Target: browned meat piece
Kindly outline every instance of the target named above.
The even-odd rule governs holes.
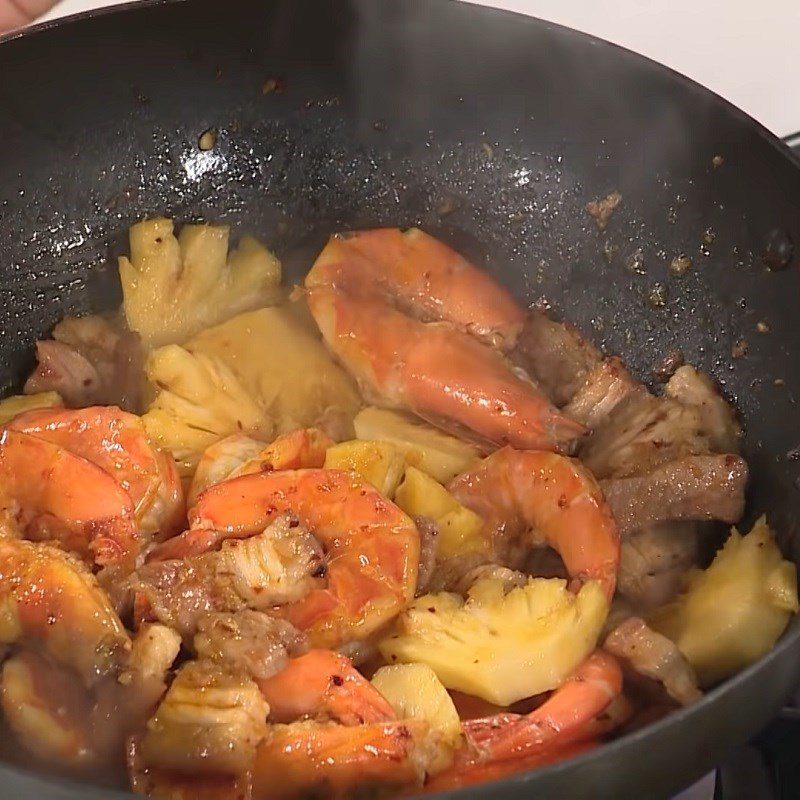
[[[637,672],[661,683],[669,696],[682,705],[688,705],[699,700],[702,694],[698,688],[696,676],[692,668],[672,641],[650,629],[642,619],[632,616],[624,622],[606,638],[604,648],[614,655],[628,663]]]
[[[619,478],[643,474],[668,463],[689,455],[706,454],[711,451],[709,442],[703,431],[702,416],[698,407],[685,405],[675,400],[655,397],[642,390],[630,394],[594,432],[579,453],[579,457],[598,479]]]
[[[292,527],[288,520],[281,518],[272,523],[262,534],[242,540],[229,539],[223,543],[220,550],[197,556],[145,564],[130,576],[125,583],[124,590],[128,598],[134,598],[135,610],[141,611],[178,631],[187,641],[195,634],[199,619],[208,612],[236,612],[244,609],[267,610],[273,606],[297,600],[323,580],[317,576],[324,572],[324,557],[318,541],[302,527]]]
[[[605,230],[614,211],[622,200],[622,196],[620,192],[615,190],[604,198],[588,202],[585,207],[590,216],[594,219],[597,227],[600,232]]]
[[[37,342],[37,367],[25,384],[24,391],[29,394],[52,390],[58,392],[69,407],[82,407],[93,405],[116,405],[133,412],[139,411],[143,369],[143,358],[138,335],[122,329],[103,317],[96,315],[80,318],[66,318],[53,330],[53,339]]]
[[[702,430],[708,440],[712,451],[723,453],[735,453],[739,451],[742,431],[734,411],[721,395],[711,379],[691,366],[681,366],[666,384],[665,395],[684,404],[698,409],[700,414]]]
[[[556,406],[560,407],[569,401],[586,380],[589,374],[602,360],[602,355],[592,344],[585,340],[575,328],[570,325],[550,319],[542,312],[534,311],[528,317],[519,336],[513,358],[538,384]]]
[[[701,523],[690,521],[669,521],[647,527],[628,536],[622,543],[617,587],[619,594],[640,610],[655,608],[674,599],[684,587],[685,572],[696,564],[699,557],[699,530]]]
[[[490,556],[480,553],[470,553],[465,555],[450,557],[436,564],[436,568],[430,577],[426,592],[457,591],[470,571],[488,564],[493,560]]]
[[[590,371],[584,383],[562,410],[569,416],[591,429],[595,428],[612,414],[615,408],[634,391],[640,390],[641,386],[630,374],[619,358],[611,357],[602,362]]]
[[[420,535],[420,546],[419,567],[416,592],[417,596],[424,594],[427,590],[428,583],[433,573],[436,563],[437,540],[439,533],[438,527],[434,520],[424,516],[416,516],[414,521]]]
[[[289,622],[257,611],[244,610],[235,613],[213,612],[202,615],[198,620],[197,633],[194,638],[194,648],[199,659],[206,659],[230,668],[235,673],[243,673],[259,679],[269,678],[284,668],[289,658],[301,655],[308,650],[306,637]]]
[[[740,456],[730,454],[724,455],[689,456],[675,460],[639,477],[609,479],[600,482],[623,537],[657,522],[671,520],[719,520],[730,523],[738,521],[744,511],[744,491],[747,478],[747,464]]]
[[[506,593],[517,587],[524,586],[528,580],[528,574],[496,564],[485,564],[471,569],[464,574],[454,588],[457,593],[466,595],[468,591],[478,580],[490,578],[501,582]]]

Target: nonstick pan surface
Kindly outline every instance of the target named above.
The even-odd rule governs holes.
[[[291,278],[298,278],[331,231],[380,225],[421,225],[476,259],[530,304],[547,303],[650,381],[653,365],[672,348],[715,377],[743,414],[751,476],[748,522],[766,510],[792,560],[800,558],[800,463],[787,455],[800,443],[800,325],[800,272],[794,259],[785,269],[769,270],[762,257],[767,246],[774,266],[800,238],[800,167],[790,152],[758,124],[716,96],[666,69],[604,42],[534,19],[441,0],[191,0],[141,5],[46,26],[0,43],[0,386],[15,389],[33,362],[33,343],[64,315],[114,307],[120,299],[115,262],[129,225],[145,215],[165,214],[182,221],[224,221],[238,231],[258,233],[281,256]],[[487,797],[665,798],[707,770],[771,719],[800,677],[800,629],[796,622],[767,657],[685,710],[578,759],[469,792]],[[11,764],[0,768],[0,796],[20,799],[113,797],[108,789],[93,790],[63,778],[38,778]],[[624,199],[604,233],[599,233],[583,206],[617,188]],[[669,272],[670,260],[685,252],[694,266],[680,279]],[[197,138],[213,128],[216,147],[201,152]]]

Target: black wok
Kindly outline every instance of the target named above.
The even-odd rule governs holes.
[[[192,0],[142,5],[34,30],[0,44],[0,388],[11,390],[31,366],[33,341],[63,316],[113,306],[120,300],[113,256],[123,250],[126,228],[139,217],[163,212],[179,220],[219,220],[266,237],[297,278],[331,230],[418,223],[488,266],[525,301],[545,300],[647,378],[656,359],[672,348],[713,374],[741,411],[747,427],[746,453],[751,466],[750,517],[766,509],[790,558],[800,560],[800,464],[785,455],[800,442],[800,327],[797,323],[800,277],[796,264],[770,272],[761,257],[770,236],[772,253],[800,240],[800,165],[782,144],[747,116],[693,83],[634,54],[551,24],[462,4],[416,0]],[[700,703],[581,758],[479,789],[486,797],[665,798],[703,773],[772,717],[800,677],[800,625],[796,620],[775,649],[757,664],[708,694]],[[11,766],[0,768],[0,796],[22,799],[112,797],[62,779],[39,779]],[[583,204],[616,188],[625,198],[604,234],[598,233]],[[682,251],[693,257],[693,268],[681,278],[671,277],[667,264]],[[218,134],[215,149],[201,153],[197,137],[211,127]],[[747,356],[734,360],[731,349],[745,339]],[[771,333],[756,333],[757,321],[768,322]]]

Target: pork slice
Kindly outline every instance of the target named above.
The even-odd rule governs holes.
[[[37,366],[25,384],[24,391],[28,394],[57,390],[68,407],[83,407],[91,405],[116,405],[133,412],[139,411],[143,381],[143,355],[138,335],[127,330],[121,325],[99,315],[90,315],[82,318],[67,317],[53,329],[53,339],[36,342]]]
[[[212,612],[201,615],[197,622],[197,632],[194,638],[194,648],[198,658],[209,660],[227,667],[236,673],[243,673],[259,679],[267,679],[283,669],[291,657],[302,655],[308,648],[306,636],[287,621],[261,612],[246,609],[235,613],[223,612]]]
[[[688,365],[679,368],[665,385],[665,395],[699,410],[702,432],[708,440],[713,452],[728,453],[739,453],[742,431],[734,410],[721,395],[710,377]]]
[[[564,413],[591,429],[595,428],[610,416],[620,403],[633,392],[641,390],[641,386],[629,373],[620,359],[612,357],[601,362],[589,372],[583,384],[563,408]]]
[[[662,465],[647,474],[633,477],[602,480],[601,486],[623,537],[652,524],[669,520],[717,520],[734,524],[742,515],[744,508],[744,493],[748,472],[746,463],[738,454],[712,455],[688,456]]]
[[[654,397],[641,388],[628,392],[626,398],[617,404],[613,412],[596,429],[580,450],[579,457],[598,479],[627,477],[647,473],[658,467],[690,455],[706,454],[711,451],[709,441],[703,431],[702,416],[699,407],[686,405],[670,398]]]
[[[622,542],[617,587],[619,593],[631,607],[641,611],[652,609],[673,600],[684,587],[686,572],[697,564],[700,556],[700,529],[702,524],[694,521],[670,521],[649,526],[625,538]]]
[[[569,402],[588,377],[589,373],[602,361],[602,354],[571,325],[553,320],[542,312],[534,311],[528,317],[519,336],[513,358],[537,383],[556,406],[560,407]]]
[[[696,676],[693,669],[670,639],[652,630],[641,618],[631,617],[619,625],[605,640],[604,648],[613,655],[626,662],[637,672],[661,683],[669,696],[682,705],[688,705],[699,700],[702,695],[698,687]]]

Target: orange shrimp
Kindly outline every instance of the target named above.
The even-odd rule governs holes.
[[[151,535],[158,532],[169,535],[180,526],[185,511],[181,483],[172,457],[155,449],[149,444],[141,419],[114,406],[96,406],[80,409],[49,408],[33,410],[19,415],[8,423],[8,428],[47,441],[95,464],[114,479],[131,498],[139,525],[143,532]]]
[[[488,456],[474,469],[455,478],[448,488],[457,500],[474,511],[486,520],[492,536],[512,539],[529,535],[532,529],[559,553],[570,576],[577,586],[589,580],[599,580],[610,602],[614,593],[620,556],[620,542],[616,524],[596,479],[576,460],[551,453],[514,450],[508,446]]]
[[[491,717],[466,721],[462,724],[466,745],[456,752],[453,766],[431,779],[425,788],[431,791],[441,791],[494,779],[535,766],[574,755],[575,751],[570,749],[596,736],[600,729],[594,721],[620,695],[622,688],[622,671],[616,659],[602,651],[595,651],[547,701],[527,715],[503,713]]]
[[[193,506],[200,493],[210,486],[231,478],[263,471],[323,467],[327,449],[334,444],[333,440],[320,430],[312,428],[294,430],[283,434],[267,445],[242,434],[235,434],[212,444],[204,451],[194,475],[188,497],[189,509]]]
[[[12,539],[0,539],[0,643],[34,645],[60,663],[75,670],[89,686],[107,675],[115,676],[126,663],[131,647],[130,639],[108,598],[86,566],[69,554],[48,545]]]
[[[0,505],[13,513],[24,535],[35,540],[57,540],[64,548],[94,559],[100,565],[119,563],[138,551],[139,545],[133,505],[129,496],[113,478],[93,463],[43,439],[7,429],[0,432]]]
[[[320,284],[334,285],[343,290],[370,285],[382,294],[395,299],[428,320],[443,320],[502,349],[511,349],[525,321],[525,313],[508,291],[492,280],[488,273],[474,266],[458,253],[440,241],[416,228],[402,231],[396,227],[363,231],[333,236],[315,263],[306,281],[308,289]]]
[[[391,620],[410,600],[415,592],[419,559],[419,533],[411,519],[373,487],[353,473],[338,470],[308,469],[254,473],[229,480],[203,491],[190,514],[190,530],[161,546],[153,556],[155,560],[201,552],[227,538],[245,538],[262,532],[277,515],[290,514],[312,531],[327,552],[326,588],[313,589],[302,598],[281,608],[288,620],[307,633],[313,646],[334,647],[346,641],[361,640]]]
[[[494,337],[512,342],[522,317],[505,308],[512,300],[482,273],[465,262],[457,268],[439,252],[440,244],[426,236],[400,258],[388,254],[388,266],[376,256],[385,237],[391,252],[397,231],[377,231],[332,239],[306,278],[307,302],[327,344],[367,390],[389,405],[409,407],[421,416],[461,425],[494,443],[534,449],[561,450],[586,431],[583,426],[561,414],[528,379],[510,366],[498,350],[485,343]],[[388,298],[395,298],[403,310],[394,309]],[[426,298],[428,287],[434,294]]]
[[[349,727],[333,723],[299,722],[287,726],[277,725],[271,727],[265,739],[257,748],[252,780],[252,800],[291,800],[324,794],[329,797],[348,798],[367,787],[402,788],[421,784],[424,770],[418,754],[424,749],[429,727],[417,719],[374,723]]]
[[[360,673],[345,656],[330,650],[316,649],[291,660],[285,668],[270,678],[256,681],[270,708],[270,719],[276,722],[292,722],[309,715],[326,717],[347,726],[383,722],[394,719],[393,709],[386,699]]]

